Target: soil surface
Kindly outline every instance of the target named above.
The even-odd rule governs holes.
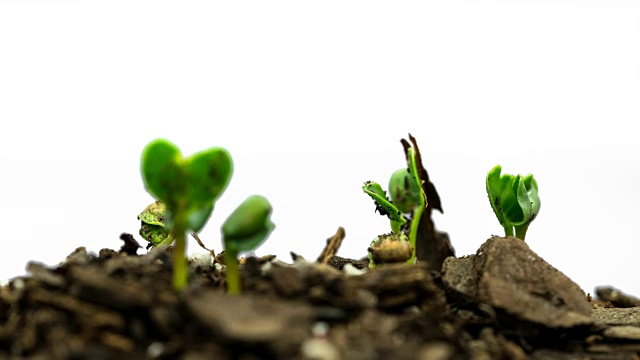
[[[293,260],[281,261],[272,256],[246,259],[241,266],[243,294],[234,298],[226,294],[224,267],[211,257],[190,261],[189,285],[181,294],[170,287],[172,264],[170,251],[158,249],[141,255],[132,235],[122,234],[126,245],[118,251],[103,248],[96,256],[79,247],[59,266],[50,268],[36,262],[27,264],[30,275],[13,279],[0,289],[0,359],[414,359],[638,359],[640,351],[640,311],[633,299],[614,289],[601,289],[604,296],[615,301],[593,300],[561,273],[538,257],[519,239],[494,237],[485,242],[475,255],[445,260],[442,271],[430,271],[425,263],[386,265],[374,270],[367,269],[368,260],[350,260],[331,255],[329,261],[308,261],[292,253]],[[613,303],[634,307],[614,307]]]
[[[406,158],[412,147],[427,204],[419,221],[415,246],[417,264],[385,264],[370,271],[368,259],[346,259],[335,256],[346,233],[341,227],[327,242],[326,247],[314,262],[293,254],[291,260],[271,257],[241,259],[242,296],[227,295],[223,254],[190,261],[189,284],[181,293],[171,289],[172,257],[169,249],[156,249],[138,256],[141,248],[131,234],[121,234],[124,244],[120,250],[103,249],[96,256],[79,247],[60,265],[51,268],[35,261],[27,265],[29,276],[15,278],[0,289],[0,359],[314,359],[318,360],[383,359],[640,359],[640,300],[608,286],[596,289],[597,301],[530,249],[524,241],[513,238],[491,237],[471,256],[456,257],[447,233],[437,230],[431,215],[434,210],[442,212],[442,202],[423,164],[416,139],[409,134],[409,141],[400,139]]]

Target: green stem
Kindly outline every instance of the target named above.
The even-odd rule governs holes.
[[[515,229],[515,235],[518,239],[525,240],[525,236],[528,229],[530,223],[527,223],[521,226],[516,226]]]
[[[416,244],[418,228],[419,228],[420,219],[424,209],[424,205],[423,204],[414,211],[414,215],[411,224],[410,232],[409,237],[410,242],[414,249],[411,258],[406,262],[412,265],[415,261],[416,251]]]
[[[503,226],[505,233],[505,237],[514,236],[513,227],[514,226],[508,225],[503,225]]]
[[[390,220],[390,222],[393,234],[394,233],[401,233],[401,228],[403,224],[399,222],[392,220]]]
[[[409,238],[410,242],[413,247],[412,256],[406,263],[415,264],[417,235],[420,222],[422,214],[426,205],[426,195],[422,188],[422,181],[419,176],[413,147],[408,149],[410,171],[415,181],[420,192],[419,203],[417,207],[414,211],[413,220],[412,218]]]
[[[226,247],[225,250],[225,257],[224,255],[226,270],[226,280],[228,292],[231,295],[238,295],[241,293],[241,289],[237,257],[238,254],[236,250]]]
[[[175,246],[173,250],[173,286],[176,291],[181,291],[186,285],[188,281],[188,264],[185,256],[186,252],[186,239],[185,235],[186,231],[186,224],[184,212],[179,210],[175,214],[174,225]]]

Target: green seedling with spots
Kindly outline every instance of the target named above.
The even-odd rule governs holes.
[[[142,213],[138,215],[138,218],[141,222],[141,227],[139,233],[143,238],[149,242],[148,248],[152,246],[156,247],[167,246],[171,244],[174,239],[169,229],[165,226],[166,210],[166,205],[160,201],[156,201],[145,208]]]
[[[486,180],[486,187],[490,203],[494,212],[505,232],[505,236],[514,236],[524,241],[530,223],[535,219],[540,209],[540,199],[538,193],[538,185],[532,174],[526,176],[506,174],[501,174],[501,165],[497,165],[488,172]]]
[[[225,189],[231,177],[233,166],[231,157],[225,148],[214,147],[197,153],[185,158],[177,146],[165,139],[156,139],[148,144],[142,152],[141,167],[142,177],[147,191],[159,201],[166,205],[166,214],[163,220],[165,227],[169,229],[175,240],[173,271],[173,285],[176,290],[181,290],[187,284],[188,267],[186,259],[186,231],[198,232],[203,227],[213,211],[214,203]],[[158,234],[150,233],[151,243],[166,243],[169,239],[163,241],[157,238]]]
[[[389,183],[389,190],[390,198],[398,209],[403,213],[407,214],[412,212],[420,203],[420,189],[416,182],[414,177],[411,173],[408,168],[403,168],[394,172],[391,177]]]
[[[177,146],[164,139],[156,139],[146,146],[142,155],[142,176],[147,190],[158,200],[146,208],[138,217],[141,222],[140,235],[154,247],[169,246],[175,239],[173,285],[176,290],[181,290],[187,283],[188,267],[185,255],[186,251],[186,231],[198,232],[205,225],[213,210],[215,202],[225,189],[231,177],[233,166],[231,157],[225,149],[216,147],[205,150],[186,158],[182,156]],[[239,294],[241,289],[237,261],[238,252],[251,251],[261,244],[276,227],[270,219],[272,209],[271,205],[265,197],[258,195],[251,195],[226,219],[222,227],[228,288],[230,294]]]
[[[387,198],[386,193],[378,183],[367,181],[362,188],[364,192],[370,196],[374,201],[376,205],[376,209],[381,215],[385,215],[389,218],[392,232],[397,233],[401,232],[401,228],[407,222],[400,210]]]
[[[418,229],[423,211],[427,204],[425,195],[422,189],[422,181],[419,176],[415,156],[414,148],[409,148],[407,153],[408,157],[407,166],[394,172],[390,178],[389,185],[390,198],[387,198],[386,193],[378,183],[369,181],[364,184],[363,191],[373,199],[376,205],[376,210],[389,218],[391,227],[392,233],[379,236],[374,239],[370,245],[369,250],[370,267],[374,268],[385,262],[400,262],[405,261],[411,264],[415,263],[415,249]],[[405,216],[413,215],[408,237],[403,231],[407,221]]]
[[[232,295],[237,295],[241,293],[241,288],[237,262],[237,257],[240,252],[244,252],[251,251],[258,247],[269,235],[275,227],[270,217],[272,210],[271,204],[265,197],[258,195],[251,195],[242,204],[237,207],[225,221],[222,226],[222,234],[225,251],[225,260],[228,292]]]

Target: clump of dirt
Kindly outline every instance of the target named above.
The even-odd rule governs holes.
[[[473,256],[447,259],[442,272],[429,271],[425,263],[414,265],[387,265],[371,271],[366,268],[366,260],[352,260],[335,257],[327,264],[307,261],[298,256],[291,262],[282,262],[274,257],[248,258],[241,267],[244,294],[235,298],[226,294],[224,269],[212,259],[190,263],[189,286],[181,295],[171,289],[171,255],[162,249],[137,256],[132,249],[129,236],[123,236],[130,244],[119,251],[104,249],[96,256],[79,247],[59,266],[50,268],[35,262],[28,264],[30,275],[14,279],[0,290],[0,359],[202,359],[265,358],[292,359],[401,359],[587,358],[602,359],[636,358],[640,348],[640,311],[635,308],[596,307],[575,284],[540,258],[521,241],[513,238],[491,238]]]

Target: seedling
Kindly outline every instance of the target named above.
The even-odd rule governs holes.
[[[524,241],[528,227],[540,211],[540,201],[538,193],[538,184],[531,173],[526,176],[505,174],[501,175],[501,165],[496,165],[493,169],[488,172],[486,180],[486,187],[490,203],[496,216],[503,227],[505,232],[505,236],[514,236]]]
[[[228,152],[223,148],[215,147],[199,152],[187,158],[182,157],[180,150],[177,146],[165,139],[156,139],[148,144],[143,151],[141,162],[141,172],[146,189],[158,200],[166,205],[166,216],[163,220],[166,227],[170,229],[172,234],[175,238],[173,280],[173,285],[176,290],[181,290],[187,284],[188,267],[185,255],[186,251],[186,238],[185,233],[190,230],[196,232],[200,231],[210,216],[216,200],[225,189],[232,174],[232,161]]]
[[[238,206],[226,220],[222,226],[222,233],[225,250],[225,260],[227,285],[229,294],[234,295],[240,294],[241,289],[237,261],[238,253],[243,252],[252,251],[262,243],[269,235],[275,227],[270,218],[272,208],[269,202],[265,197],[258,195],[251,195],[242,204]]]
[[[187,231],[199,232],[212,213],[215,201],[228,185],[232,171],[232,159],[225,149],[217,147],[211,148],[195,154],[188,158],[183,158],[178,147],[167,140],[157,139],[146,146],[142,155],[142,174],[146,189],[159,200],[148,206],[138,217],[141,221],[140,235],[156,247],[170,245],[175,239],[173,285],[176,290],[181,290],[187,283],[188,268],[185,256]],[[252,195],[245,200],[226,220],[222,227],[229,294],[240,294],[240,286],[237,262],[238,253],[253,250],[264,241],[275,227],[270,218],[272,207],[265,197],[258,195]]]
[[[399,262],[406,261],[412,265],[415,261],[415,250],[417,234],[420,218],[426,206],[426,198],[422,188],[422,181],[418,173],[414,149],[409,148],[407,153],[408,157],[408,167],[395,171],[390,179],[389,190],[391,199],[387,198],[386,193],[378,183],[369,181],[364,184],[363,191],[373,199],[376,205],[376,210],[389,218],[391,227],[392,233],[376,237],[372,242],[369,248],[370,267],[374,268],[385,262]],[[408,238],[403,232],[407,221],[405,217],[413,214]]]
[[[362,188],[364,192],[370,196],[373,199],[376,206],[376,210],[382,215],[386,215],[389,219],[392,232],[396,233],[400,233],[403,226],[405,225],[406,221],[401,211],[387,198],[386,193],[379,184],[371,181],[367,181]]]
[[[166,205],[160,201],[156,201],[145,208],[138,218],[141,222],[141,226],[139,233],[143,238],[149,242],[147,249],[153,246],[158,247],[170,245],[174,239],[170,230],[165,226],[166,210]]]

